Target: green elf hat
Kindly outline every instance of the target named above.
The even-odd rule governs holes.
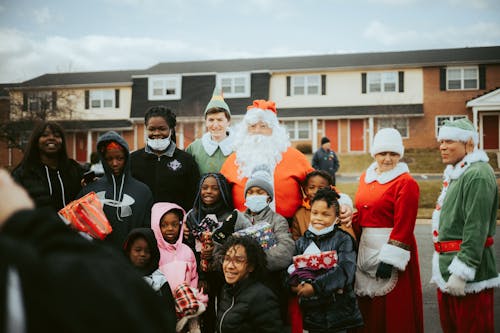
[[[474,141],[474,146],[477,146],[479,141],[479,137],[477,132],[474,127],[471,121],[466,118],[462,118],[452,121],[445,121],[443,125],[439,130],[438,141],[445,140],[451,140],[455,141],[468,142],[470,138]]]
[[[218,86],[216,85],[214,89],[212,97],[205,109],[204,114],[206,115],[207,111],[213,108],[221,108],[225,110],[229,113],[229,116],[231,116],[230,108],[229,108],[228,104],[224,101],[222,89]]]

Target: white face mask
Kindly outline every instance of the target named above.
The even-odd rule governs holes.
[[[256,213],[261,211],[268,206],[268,196],[266,195],[249,195],[251,196],[247,196],[245,204],[245,206],[253,212]]]
[[[147,138],[147,145],[152,149],[155,151],[163,151],[167,149],[170,144],[171,140],[169,135],[169,137],[161,139],[153,139]]]

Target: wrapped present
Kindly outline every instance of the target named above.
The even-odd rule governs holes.
[[[78,199],[71,202],[60,210],[59,214],[63,219],[67,223],[73,228],[88,234],[94,238],[103,240],[107,235],[111,233],[112,229],[107,218],[104,213],[102,204],[95,192],[91,192],[86,195]]]
[[[261,246],[264,250],[268,250],[277,244],[277,241],[275,235],[271,226],[269,223],[265,222],[266,223],[260,223],[238,231],[234,234],[241,236],[250,236],[258,241]]]
[[[307,254],[298,255],[293,257],[293,263],[296,269],[305,268],[312,270],[329,269],[336,266],[338,261],[337,252],[333,250],[334,251],[329,251],[317,253]]]

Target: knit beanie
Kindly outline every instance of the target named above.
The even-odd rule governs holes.
[[[215,85],[217,86],[214,89],[212,97],[205,109],[204,114],[206,115],[207,111],[213,108],[221,108],[225,110],[229,113],[229,117],[231,114],[230,109],[228,105],[224,100],[222,90],[219,86]]]
[[[321,145],[326,144],[324,143],[328,143],[331,141],[326,137],[322,137],[321,141]]]
[[[402,158],[404,154],[404,148],[401,135],[396,129],[392,128],[384,128],[379,130],[375,136],[372,143],[371,152],[372,157],[375,157],[376,154],[384,152],[393,152],[399,154]]]
[[[479,137],[477,132],[474,127],[471,121],[466,118],[462,118],[452,121],[445,121],[439,130],[438,141],[445,140],[449,140],[465,142],[472,138],[476,147],[479,141]]]
[[[273,189],[273,181],[270,170],[268,166],[263,164],[255,167],[252,172],[252,173],[245,186],[245,196],[246,198],[246,193],[250,188],[255,186],[260,188],[266,191],[271,198],[272,198],[274,194]]]

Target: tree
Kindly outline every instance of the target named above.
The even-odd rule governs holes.
[[[60,90],[56,91],[46,90],[23,90],[12,88],[10,90],[10,108],[3,113],[0,125],[0,141],[6,142],[8,147],[22,150],[23,151],[30,135],[30,131],[36,122],[51,120],[71,120],[75,112],[74,109],[75,92],[68,90]]]

